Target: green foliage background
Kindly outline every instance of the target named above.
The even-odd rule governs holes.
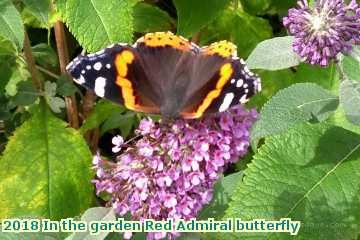
[[[256,218],[271,220],[289,217],[302,223],[298,236],[291,236],[286,233],[199,234],[189,233],[183,235],[181,239],[291,239],[359,239],[360,232],[360,46],[355,47],[351,55],[340,55],[337,63],[324,68],[304,64],[291,49],[292,37],[288,36],[280,21],[288,9],[295,6],[296,0],[206,0],[151,0],[147,1],[131,0],[0,0],[0,219],[11,218],[49,218],[53,220],[70,217],[92,220],[111,220],[116,218],[111,209],[103,208],[103,199],[95,197],[94,188],[90,181],[94,176],[91,166],[91,156],[100,148],[104,155],[110,156],[111,135],[120,134],[131,139],[135,127],[144,115],[128,111],[105,100],[96,100],[92,93],[76,87],[64,70],[63,65],[82,51],[95,52],[112,43],[123,42],[131,44],[144,33],[159,31],[171,31],[196,41],[201,45],[225,39],[234,42],[238,48],[238,55],[246,59],[249,66],[261,76],[263,90],[248,103],[248,107],[256,107],[261,114],[251,133],[252,151],[228,171],[216,185],[213,201],[199,215],[200,219],[236,217],[248,220]],[[0,233],[0,239],[87,239],[88,234],[18,234]],[[91,239],[118,239],[118,234],[102,234]],[[143,239],[144,234],[138,234],[134,238]]]

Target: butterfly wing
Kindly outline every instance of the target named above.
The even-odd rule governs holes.
[[[136,49],[124,44],[114,44],[96,53],[85,55],[81,55],[76,58],[67,66],[67,70],[71,75],[75,82],[95,92],[99,97],[103,97],[119,104],[122,104],[129,109],[142,112],[153,113],[160,113],[159,102],[154,93],[154,91],[147,78],[142,67],[140,58]]]
[[[205,114],[214,112],[223,111],[232,106],[240,103],[244,103],[253,95],[260,90],[260,79],[248,70],[244,62],[236,57],[236,46],[230,42],[222,41],[200,49],[197,45],[179,36],[174,35],[170,32],[164,33],[149,33],[136,41],[132,47],[122,44],[116,44],[96,53],[77,57],[69,64],[67,69],[76,82],[95,92],[98,96],[103,97],[123,105],[129,109],[149,113],[160,113],[166,118],[174,118],[180,115],[185,118],[198,118]]]
[[[201,55],[205,59],[217,57],[217,63],[222,63],[218,66],[213,64],[213,67],[216,71],[211,72],[212,76],[208,78],[209,80],[199,88],[190,87],[190,89],[196,89],[196,91],[189,91],[187,97],[188,101],[181,114],[184,118],[199,118],[205,114],[224,111],[230,107],[239,104],[243,104],[247,102],[249,98],[261,90],[260,78],[250,71],[243,60],[237,57],[236,46],[230,42],[224,41],[214,43],[209,46],[201,48],[199,61],[203,61]],[[199,85],[198,79],[209,71],[209,66],[200,64],[196,68],[191,77],[191,85]]]

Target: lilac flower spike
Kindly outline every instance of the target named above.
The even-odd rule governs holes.
[[[355,0],[352,0],[349,5],[346,5],[343,0],[317,0],[314,4],[314,6],[310,6],[307,0],[299,0],[297,3],[299,7],[288,10],[288,16],[283,18],[283,24],[295,38],[293,45],[294,51],[304,58],[307,63],[320,65],[324,67],[328,65],[331,59],[335,59],[338,53],[349,53],[352,49],[352,45],[356,44],[360,44],[360,9]]]
[[[235,162],[247,153],[249,142],[249,131],[257,117],[256,110],[247,111],[240,105],[225,112],[203,118],[199,120],[189,120],[179,119],[170,124],[161,124],[148,119],[143,119],[136,132],[143,136],[140,140],[124,146],[115,163],[101,159],[99,155],[94,157],[93,165],[98,177],[93,181],[96,186],[97,194],[106,193],[112,197],[107,206],[112,206],[117,214],[122,216],[129,212],[134,220],[148,219],[163,220],[170,218],[175,220],[180,218],[187,220],[196,217],[203,206],[211,201],[213,192],[213,185],[229,163]],[[166,233],[148,233],[147,239],[160,239],[166,237]],[[113,142],[115,146],[120,146],[113,149],[117,153],[122,143],[122,139],[116,137]],[[177,237],[178,233],[172,233],[167,236]],[[125,237],[129,238],[132,233],[127,233]]]

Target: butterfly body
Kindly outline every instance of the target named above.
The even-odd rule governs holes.
[[[131,110],[148,113],[161,114],[165,120],[178,117],[189,118],[198,118],[207,113],[221,112],[234,105],[244,103],[253,95],[261,89],[259,78],[248,70],[244,61],[236,57],[236,49],[234,45],[225,41],[215,43],[207,47],[200,48],[195,44],[183,38],[169,33],[150,33],[137,40],[133,46],[122,44],[115,44],[94,54],[82,55],[74,59],[67,67],[75,82],[92,90],[99,96],[123,105]]]

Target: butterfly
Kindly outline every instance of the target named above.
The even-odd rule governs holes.
[[[249,98],[261,90],[260,78],[249,70],[244,61],[238,58],[236,47],[233,43],[226,41],[215,42],[208,46],[200,47],[194,43],[182,37],[169,32],[157,32],[147,34],[140,38],[132,45],[119,43],[111,45],[95,53],[78,56],[67,66],[67,70],[73,78],[75,82],[93,91],[99,96],[123,105],[130,110],[147,113],[160,114],[166,119],[171,119],[179,117],[190,119],[199,118],[206,114],[225,111],[232,106],[246,103]]]

